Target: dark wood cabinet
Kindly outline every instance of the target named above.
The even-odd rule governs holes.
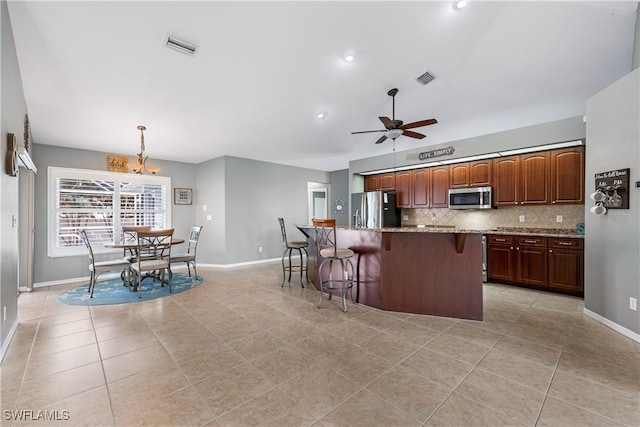
[[[488,257],[487,273],[488,279],[497,281],[510,282],[515,281],[515,267],[514,252],[515,248],[514,243],[514,236],[490,235],[487,238],[487,259]]]
[[[551,200],[550,195],[550,153],[547,151],[543,152],[532,153],[521,155],[519,160],[520,168],[520,205],[539,205],[550,204]]]
[[[473,187],[477,187],[492,186],[492,175],[493,163],[491,159],[486,159],[484,160],[475,161],[469,163],[469,186]]]
[[[551,196],[552,204],[582,204],[585,200],[584,172],[585,164],[585,154],[584,147],[576,147],[567,149],[551,151]]]
[[[558,238],[533,236],[489,235],[487,238],[488,280],[535,288],[543,290],[559,292],[582,296],[584,284],[583,251],[583,240],[574,238]]]
[[[459,164],[452,164],[449,168],[450,188],[462,188],[469,187],[469,163],[461,163]]]
[[[449,187],[452,188],[480,187],[492,185],[492,169],[493,163],[491,159],[479,160],[481,161],[468,162],[457,164],[451,164],[449,167],[449,180],[450,178]]]
[[[429,207],[430,201],[430,182],[431,174],[430,169],[418,169],[411,172],[412,202],[412,206],[415,208],[425,208]]]
[[[516,156],[503,158],[493,160],[493,179],[494,183],[493,192],[493,203],[497,206],[501,206],[518,205],[520,200],[519,189],[520,184],[519,163],[519,158]]]
[[[436,167],[430,168],[431,172],[430,193],[431,203],[431,207],[436,208],[448,208],[449,174],[449,166],[440,166]]]
[[[553,290],[565,291],[573,294],[582,295],[584,287],[584,260],[583,241],[578,239],[562,238],[549,238],[548,261],[548,287]]]
[[[516,258],[516,269],[515,282],[542,288],[546,287],[547,277],[547,254],[546,249],[547,243],[547,239],[543,237],[518,237],[517,241],[515,254]]]
[[[401,208],[408,208],[412,207],[412,200],[411,171],[402,171],[396,173],[395,180],[396,202],[397,206]]]
[[[391,191],[395,190],[395,173],[388,173],[386,174],[382,174],[370,175],[365,177],[365,191],[379,191],[377,190]]]
[[[550,155],[547,151],[494,159],[493,164],[493,179],[494,185],[493,196],[495,206],[514,205],[542,205],[551,203],[550,188],[550,178],[551,172]]]

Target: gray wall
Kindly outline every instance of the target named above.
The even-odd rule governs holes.
[[[3,354],[13,329],[16,327],[17,317],[18,255],[18,229],[13,223],[12,218],[18,218],[19,213],[18,200],[19,179],[6,174],[5,163],[7,148],[7,132],[14,133],[19,144],[23,142],[24,132],[23,121],[27,110],[23,90],[6,1],[1,1],[0,6],[0,31],[1,43],[0,88],[1,103],[0,116],[0,156],[2,167],[0,175],[0,282],[0,356]],[[3,320],[3,310],[6,306],[6,320]]]
[[[640,333],[640,312],[629,310],[629,297],[640,298],[640,190],[632,187],[629,191],[629,209],[610,209],[605,216],[597,216],[589,212],[592,203],[586,202],[585,210],[585,308],[616,323],[636,333]],[[635,70],[588,100],[587,105],[587,127],[588,149],[586,159],[586,193],[590,194],[595,191],[595,173],[630,167],[630,179],[632,183],[640,179],[640,68]]]
[[[321,171],[247,159],[225,156],[224,159],[215,159],[198,165],[198,217],[202,214],[202,205],[206,204],[209,212],[215,205],[212,221],[203,222],[205,229],[215,229],[219,235],[205,234],[200,243],[207,247],[207,239],[219,239],[225,243],[223,249],[218,241],[213,247],[199,248],[198,257],[200,263],[217,265],[222,264],[231,264],[277,258],[282,255],[281,237],[277,219],[281,215],[285,220],[289,237],[293,241],[303,237],[293,224],[307,224],[307,181],[330,183],[329,173]]]
[[[86,256],[51,258],[47,257],[47,217],[48,213],[47,198],[47,168],[51,166],[95,170],[107,170],[107,154],[118,154],[118,151],[109,153],[60,147],[35,143],[37,157],[34,161],[38,168],[35,185],[35,247],[34,280],[35,284],[88,276]],[[148,163],[161,168],[159,175],[172,177],[172,187],[196,188],[196,171],[194,165],[185,163],[165,161],[150,159]],[[171,224],[175,231],[174,237],[187,238],[191,226],[194,222],[195,216],[195,204],[189,205],[172,205],[172,211]],[[130,155],[132,161],[136,156]],[[197,200],[197,189],[194,196]]]
[[[330,206],[331,212],[330,216],[336,219],[336,224],[340,226],[349,226],[349,211],[348,206],[350,198],[349,195],[349,172],[348,168],[343,170],[335,171],[330,173],[331,192],[330,201]],[[335,210],[337,200],[342,200],[344,203],[342,212]]]

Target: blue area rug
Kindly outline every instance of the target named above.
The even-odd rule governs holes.
[[[202,281],[201,277],[196,278],[176,273],[173,273],[172,280],[172,293],[169,293],[169,289],[168,285],[162,286],[159,281],[155,282],[151,278],[147,278],[142,281],[142,298],[139,298],[139,293],[130,291],[128,287],[123,285],[123,281],[119,278],[115,278],[106,280],[99,280],[96,284],[93,298],[91,298],[88,289],[88,284],[61,293],[57,298],[58,302],[69,305],[82,305],[87,306],[119,304],[143,301],[177,294],[193,288],[199,285]]]

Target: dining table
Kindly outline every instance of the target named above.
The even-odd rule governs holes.
[[[126,240],[128,241],[114,242],[109,242],[104,244],[104,248],[109,248],[122,249],[127,250],[133,252],[139,247],[138,240]],[[125,282],[125,276],[126,270],[122,270],[121,277],[123,281],[123,286],[128,286],[130,291],[134,292],[137,291],[137,287],[131,283]],[[172,246],[184,243],[186,239],[178,238],[172,238],[171,245]],[[152,274],[148,274],[143,277],[140,281],[141,283],[145,278],[152,277],[157,280],[157,275]],[[170,276],[171,278],[171,271]]]

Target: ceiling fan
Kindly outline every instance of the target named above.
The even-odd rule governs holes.
[[[394,88],[388,91],[388,95],[392,97],[392,103],[393,107],[391,119],[387,117],[378,117],[385,127],[383,130],[376,130],[352,132],[352,134],[357,134],[379,132],[385,132],[385,134],[376,141],[376,145],[383,142],[387,139],[391,139],[395,141],[395,139],[402,135],[417,139],[421,139],[425,137],[425,135],[409,130],[415,128],[431,125],[437,123],[437,119],[430,119],[404,124],[402,120],[395,120],[395,96],[398,92],[398,88]]]

